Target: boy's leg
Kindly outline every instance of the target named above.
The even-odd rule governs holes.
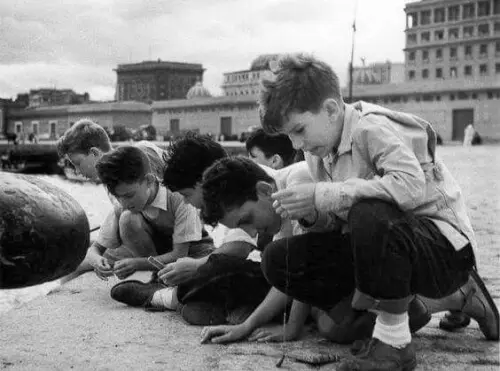
[[[459,288],[466,283],[474,263],[472,248],[468,245],[458,252],[441,233],[434,223],[428,219],[404,213],[392,204],[376,200],[363,200],[352,207],[349,218],[356,271],[356,293],[352,304],[357,308],[375,310],[378,314],[372,341],[368,349],[352,362],[347,362],[341,365],[340,370],[369,370],[376,366],[382,370],[414,369],[416,363],[415,352],[411,344],[407,311],[414,294],[435,298],[457,295],[450,303],[455,302],[458,310],[466,304],[466,296]],[[489,311],[488,318],[494,322],[496,308],[485,301],[480,304],[485,304]],[[486,289],[478,287],[481,295]]]

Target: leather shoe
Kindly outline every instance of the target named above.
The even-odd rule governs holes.
[[[146,283],[136,280],[130,280],[121,282],[112,287],[110,294],[113,299],[119,302],[136,307],[145,307],[151,300],[154,293],[159,290],[166,287],[160,283]]]
[[[466,315],[477,321],[481,330],[487,339],[497,341],[499,340],[500,325],[499,314],[498,310],[495,304],[478,273],[474,269],[470,273],[468,282],[459,289],[465,297],[464,305],[461,311]]]
[[[354,357],[345,361],[340,364],[337,370],[342,371],[410,371],[416,369],[416,353],[413,344],[411,343],[400,349],[391,346],[383,342],[376,338],[372,338],[369,342],[367,346]]]

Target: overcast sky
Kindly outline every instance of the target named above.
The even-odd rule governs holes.
[[[120,63],[138,62],[149,59],[201,63],[205,69],[204,84],[214,94],[219,94],[223,73],[248,69],[252,60],[260,54],[302,51],[311,53],[330,63],[340,76],[342,86],[347,82],[347,67],[350,58],[352,27],[355,0],[44,0],[0,1],[0,97],[7,98],[34,88],[44,87],[71,88],[80,93],[87,91],[93,100],[109,100],[114,98],[116,75],[113,69]],[[358,0],[355,64],[361,64],[360,57],[365,57],[367,63],[388,60],[399,62],[403,60],[405,17],[404,10],[405,0]]]

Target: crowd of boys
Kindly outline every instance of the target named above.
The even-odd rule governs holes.
[[[300,338],[305,321],[312,317],[321,335],[339,343],[355,343],[354,356],[340,363],[339,370],[413,370],[417,363],[411,335],[427,324],[432,313],[449,310],[439,325],[448,331],[467,326],[473,317],[488,340],[499,340],[499,314],[475,267],[476,242],[460,188],[436,153],[436,134],[431,125],[421,118],[363,102],[344,104],[337,77],[331,67],[314,57],[299,54],[283,56],[273,68],[273,78],[263,81],[259,105],[262,127],[246,141],[248,157],[231,157],[211,138],[192,132],[174,142],[165,151],[146,141],[113,149],[103,128],[89,120],[82,120],[69,129],[58,143],[59,154],[69,159],[84,176],[102,181],[114,206],[101,226],[99,236],[89,249],[80,271],[92,269],[103,279],[113,274],[123,280],[139,270],[154,271],[150,281],[125,280],[111,288],[112,299],[151,311],[176,310],[190,324],[203,325],[202,342],[224,343],[244,339],[259,341],[288,341]],[[217,228],[224,236],[217,249],[205,228]],[[261,327],[279,318],[287,312],[287,326]],[[155,269],[149,256],[157,260]]]

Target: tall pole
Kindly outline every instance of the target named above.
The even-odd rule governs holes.
[[[352,27],[353,32],[352,33],[351,57],[351,58],[349,66],[349,103],[352,103],[353,99],[353,74],[354,52],[355,40],[356,26],[356,21],[357,5],[358,1],[356,0],[355,5],[354,13],[354,17]]]

